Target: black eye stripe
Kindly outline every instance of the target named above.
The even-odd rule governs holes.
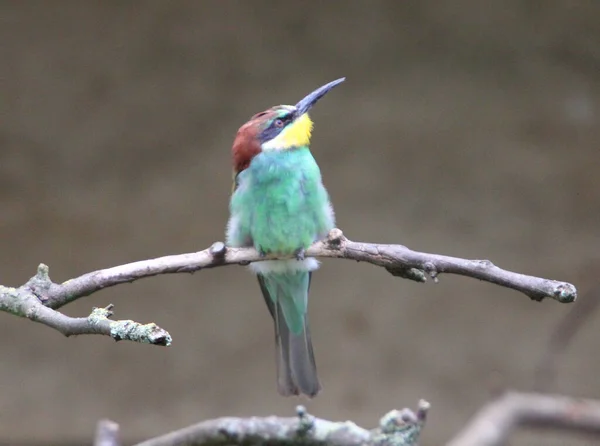
[[[292,120],[292,114],[287,114],[287,115],[280,117],[279,118],[274,120],[273,123],[275,126],[277,121],[281,121],[282,122],[284,126]]]
[[[268,127],[259,135],[259,139],[261,144],[265,142],[273,139],[285,128],[287,124],[293,120],[293,116],[291,114],[287,114],[287,115],[274,119]],[[278,121],[282,122],[278,126]]]

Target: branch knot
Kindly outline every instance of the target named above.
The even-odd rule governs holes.
[[[309,414],[307,412],[305,407],[299,404],[296,408],[296,413],[299,420],[298,427],[296,431],[298,437],[305,437],[314,427],[314,418]]]
[[[341,229],[337,228],[333,228],[328,234],[327,239],[327,245],[331,248],[335,249],[339,249],[344,243],[347,240],[343,233]]]
[[[215,261],[219,261],[219,262],[224,260],[227,251],[227,247],[226,246],[223,242],[218,241],[214,243],[213,243],[209,249],[210,254],[211,254]]]

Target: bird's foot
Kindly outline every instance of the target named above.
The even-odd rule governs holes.
[[[294,253],[296,260],[301,261],[305,259],[305,249],[303,248],[298,248]]]

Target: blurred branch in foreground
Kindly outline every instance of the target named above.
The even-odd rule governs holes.
[[[447,446],[500,446],[506,444],[509,436],[518,428],[522,427],[552,429],[580,433],[600,435],[600,401],[594,400],[573,398],[557,395],[549,395],[530,393],[508,392],[484,406],[473,419]]]
[[[416,413],[409,409],[391,411],[380,419],[378,429],[366,430],[349,421],[343,422],[334,422],[321,419],[309,415],[303,406],[297,406],[297,418],[266,417],[238,418],[228,417],[205,421],[171,433],[144,441],[135,446],[242,445],[248,446],[270,444],[287,445],[322,446],[326,444],[332,446],[368,446],[372,445],[417,446],[419,437],[426,420],[429,404],[421,399]],[[120,446],[114,424],[103,419],[98,425],[94,446]],[[107,427],[111,429],[113,442],[104,442],[108,435],[102,434]]]
[[[333,422],[316,418],[306,413],[304,407],[298,405],[296,418],[265,417],[239,418],[228,417],[205,421],[174,432],[138,443],[134,446],[179,446],[230,445],[259,446],[264,444],[318,446],[326,444],[332,446],[417,446],[430,405],[422,399],[416,413],[408,409],[390,411],[381,419],[378,428],[371,430],[364,429],[351,422]],[[484,406],[467,426],[445,446],[504,446],[513,432],[519,427],[541,428],[596,435],[600,435],[600,401],[531,393],[507,392]],[[94,446],[120,446],[117,424],[102,419],[98,425]]]
[[[94,442],[94,446],[120,446],[121,443],[119,437],[119,428],[118,424],[106,419],[98,422]]]
[[[57,309],[79,298],[90,295],[105,288],[161,274],[191,273],[202,269],[228,265],[246,265],[253,262],[271,259],[283,259],[272,255],[262,255],[252,248],[228,248],[221,242],[216,242],[209,248],[199,252],[168,256],[126,264],[85,274],[60,284],[51,282],[46,265],[41,264],[36,275],[19,288],[0,286],[0,310],[44,324],[59,331],[67,336],[85,334],[99,334],[111,336],[116,340],[125,340],[167,346],[172,342],[169,333],[153,323],[143,324],[132,321],[110,321],[112,306],[105,309],[96,309],[86,318],[72,318],[60,313]],[[540,301],[548,297],[563,303],[573,302],[577,296],[576,288],[572,284],[530,276],[501,269],[487,260],[471,260],[414,251],[402,245],[379,244],[355,242],[347,239],[339,229],[333,229],[325,240],[314,243],[304,254],[310,257],[342,258],[366,262],[386,268],[392,275],[419,282],[425,282],[428,276],[437,282],[441,273],[457,274],[485,281],[522,292],[534,300]]]

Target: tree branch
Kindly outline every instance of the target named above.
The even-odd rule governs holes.
[[[505,444],[512,432],[519,427],[527,427],[544,428],[600,435],[600,401],[572,398],[556,395],[545,395],[541,394],[508,392],[482,408],[474,418],[447,446],[500,446]]]
[[[244,265],[258,261],[289,258],[270,255],[263,256],[252,248],[228,248],[221,242],[216,242],[209,248],[199,252],[168,256],[126,264],[88,273],[59,284],[51,282],[47,265],[40,264],[37,274],[19,288],[0,287],[0,311],[6,311],[52,327],[67,336],[81,334],[102,334],[111,336],[118,341],[122,339],[159,345],[169,345],[171,341],[169,333],[154,324],[143,325],[132,321],[109,321],[110,312],[101,314],[96,311],[86,318],[70,318],[55,310],[77,299],[115,285],[161,274],[193,272],[203,269],[229,265]],[[392,275],[424,283],[430,276],[436,283],[441,273],[456,274],[475,278],[519,291],[537,301],[549,297],[563,303],[573,302],[577,296],[576,288],[572,284],[525,275],[501,269],[487,260],[470,260],[414,251],[400,245],[353,242],[345,237],[340,229],[333,229],[325,240],[314,243],[304,254],[309,257],[340,258],[362,261],[383,267]]]
[[[0,310],[43,324],[56,330],[68,337],[73,335],[92,334],[97,334],[110,336],[117,341],[123,340],[167,346],[171,344],[171,338],[168,332],[153,323],[147,324],[142,324],[129,320],[123,320],[111,321],[113,305],[111,304],[105,308],[94,308],[91,314],[85,318],[73,318],[43,305],[38,298],[28,288],[29,282],[20,288],[13,288],[0,286]],[[47,275],[47,267],[41,265],[37,275]]]
[[[93,446],[120,446],[121,443],[119,437],[119,428],[118,424],[113,422],[109,420],[100,420],[97,425],[95,437]]]
[[[434,254],[413,251],[402,245],[381,244],[354,242],[346,238],[340,229],[333,229],[327,239],[315,243],[306,252],[307,257],[342,258],[365,262],[384,267],[393,275],[424,283],[428,276],[436,280],[441,273],[457,274],[482,280],[522,292],[534,300],[540,301],[548,297],[563,303],[573,302],[577,295],[576,288],[570,283],[560,282],[512,272],[497,267],[487,260],[469,260]],[[262,260],[290,258],[292,257],[262,256],[253,248],[229,248],[220,242],[216,242],[209,248],[199,252],[168,256],[126,264],[88,273],[60,284],[52,283],[49,279],[31,283],[32,290],[46,306],[55,309],[81,297],[89,295],[104,288],[161,274],[193,272],[203,269],[227,265],[243,265]]]
[[[406,446],[416,446],[422,429],[426,420],[429,404],[421,399],[416,413],[409,409],[393,410],[381,418],[378,429],[366,430],[349,421],[343,422],[333,422],[316,418],[308,414],[303,406],[297,406],[297,418],[266,417],[238,418],[228,417],[205,421],[174,432],[138,443],[134,446],[161,446],[242,445],[246,446],[270,444],[288,445],[321,446],[325,444],[332,446],[381,446],[385,445]]]
[[[409,409],[391,411],[382,417],[377,428],[368,431],[352,422],[334,422],[317,418],[308,414],[303,406],[297,406],[297,418],[265,417],[238,418],[226,417],[206,421],[139,443],[133,446],[259,446],[266,444],[286,446],[300,445],[309,446],[417,446],[421,432],[425,424],[430,406],[426,401],[421,400],[416,413]],[[445,446],[503,446],[518,427],[542,428],[595,435],[600,435],[600,401],[596,400],[569,398],[565,396],[529,393],[507,392],[484,406],[467,426]],[[104,419],[98,424],[95,446],[118,446],[118,426]],[[100,443],[101,436],[113,442]]]

